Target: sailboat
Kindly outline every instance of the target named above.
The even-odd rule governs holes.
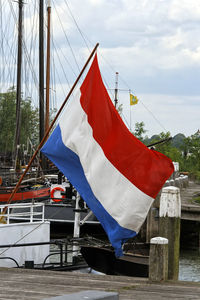
[[[16,101],[16,122],[15,131],[14,154],[14,163],[13,170],[6,174],[6,178],[3,178],[4,172],[0,178],[0,203],[2,204],[8,202],[13,191],[15,186],[15,181],[19,178],[20,172],[20,167],[17,171],[17,165],[19,165],[20,157],[19,159],[20,137],[20,131],[21,109],[21,102],[22,94],[21,90],[22,56],[22,40],[23,42],[22,33],[22,14],[23,16],[22,10],[23,4],[21,0],[20,0],[19,3],[18,29],[17,66],[17,78]],[[25,202],[32,201],[36,199],[40,201],[43,200],[48,199],[50,195],[50,188],[47,184],[47,180],[43,176],[37,179],[37,172],[34,171],[31,175],[29,171],[28,180],[24,180],[13,197],[11,202]]]

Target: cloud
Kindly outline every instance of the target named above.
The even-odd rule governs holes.
[[[200,21],[200,7],[198,1],[194,0],[189,0],[191,1],[185,0],[180,1],[178,0],[174,0],[172,1],[168,1],[172,3],[169,6],[169,17],[171,20],[175,20],[177,22],[181,22],[181,23],[185,22],[189,22]]]

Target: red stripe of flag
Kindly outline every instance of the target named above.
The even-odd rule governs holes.
[[[108,160],[131,182],[142,191],[151,197],[155,198],[164,183],[174,171],[174,167],[172,161],[164,155],[148,148],[133,135],[127,128],[121,119],[110,98],[103,83],[99,69],[96,55],[89,71],[81,87],[81,105],[88,117],[88,121],[93,130],[93,134],[94,138],[101,147]]]

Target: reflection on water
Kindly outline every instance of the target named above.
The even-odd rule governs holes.
[[[188,251],[181,251],[180,255],[179,268],[179,280],[188,281],[193,281],[195,282],[200,281],[200,254],[197,250],[190,251],[192,250]]]

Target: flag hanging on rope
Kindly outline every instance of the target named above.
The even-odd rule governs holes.
[[[59,123],[41,150],[60,170],[64,174],[79,193],[101,223],[115,251],[116,256],[123,255],[122,248],[122,244],[128,239],[135,236],[138,232],[146,217],[150,207],[154,199],[165,182],[172,173],[174,169],[173,164],[170,159],[158,152],[149,149],[132,134],[127,128],[120,117],[111,100],[103,83],[100,72],[96,55],[85,79],[76,98],[71,100],[68,104]]]
[[[130,94],[130,105],[134,105],[138,103],[138,101],[139,101],[137,97],[132,94]]]

